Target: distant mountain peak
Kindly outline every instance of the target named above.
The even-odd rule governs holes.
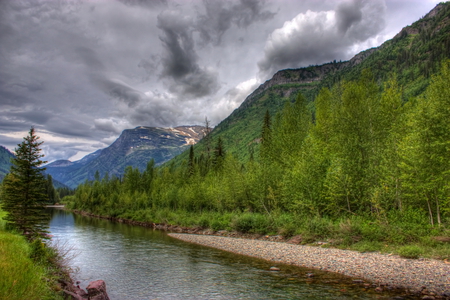
[[[203,136],[206,129],[202,126],[195,125],[193,126],[180,126],[168,128],[158,127],[138,126],[132,129],[126,129],[121,134],[111,145],[106,148],[97,150],[78,161],[73,162],[67,161],[58,161],[47,165],[47,172],[55,178],[71,187],[75,187],[80,183],[86,180],[92,180],[97,170],[101,176],[107,173],[111,175],[121,176],[127,166],[131,166],[140,170],[144,170],[148,162],[153,159],[157,165],[164,163],[185,150],[190,145],[196,144]]]

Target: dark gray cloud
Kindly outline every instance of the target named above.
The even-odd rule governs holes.
[[[165,51],[162,56],[162,78],[168,78],[168,85],[171,92],[189,99],[193,97],[203,97],[214,93],[219,89],[218,74],[198,65],[199,57],[195,48],[195,42],[193,37],[194,25],[192,18],[186,16],[179,10],[163,11],[158,17],[158,27],[164,32],[160,37],[162,43]]]
[[[345,34],[349,28],[353,25],[355,25],[362,20],[363,15],[361,10],[362,4],[362,0],[355,0],[348,2],[344,2],[338,5],[336,9],[336,25],[339,33]]]
[[[221,44],[222,35],[234,25],[241,28],[246,28],[255,22],[266,21],[273,18],[276,14],[276,13],[266,10],[264,8],[265,1],[253,0],[242,0],[236,3],[232,3],[221,1],[203,0],[205,12],[198,14],[195,26],[204,42],[207,43],[211,42],[217,45]]]
[[[265,2],[256,0],[243,0],[231,2],[204,0],[202,8],[197,10],[196,17],[188,15],[179,7],[163,11],[158,17],[158,27],[162,32],[160,39],[165,50],[161,57],[162,71],[161,77],[168,79],[167,84],[171,92],[189,99],[205,97],[216,93],[220,87],[219,74],[212,66],[203,66],[199,63],[200,58],[197,52],[198,46],[203,47],[210,43],[215,47],[220,46],[222,37],[231,27],[247,28],[254,23],[266,21],[274,17],[275,13],[265,10]],[[195,39],[196,33],[200,35],[200,42]],[[154,65],[146,64],[152,67]]]
[[[144,95],[141,91],[135,89],[123,82],[117,79],[111,79],[103,78],[99,79],[99,83],[106,94],[110,95],[110,96],[126,103],[130,107],[134,107],[143,99]]]
[[[259,83],[257,79],[268,80],[279,68],[296,67],[338,59],[345,59],[365,48],[378,45],[406,25],[426,14],[436,4],[419,0],[404,1],[400,0],[373,1],[367,0],[283,1],[231,0],[223,1],[203,0],[150,0],[70,1],[0,0],[0,144],[12,150],[33,125],[45,141],[45,152],[47,159],[66,158],[75,153],[79,157],[112,143],[124,129],[139,126],[176,126],[182,124],[201,124],[206,116],[216,124],[232,112]],[[382,29],[384,16],[388,16],[389,32]]]
[[[118,0],[121,2],[125,4],[125,5],[134,6],[139,6],[149,8],[155,9],[153,8],[163,7],[167,6],[167,1],[165,0]]]
[[[312,64],[319,64],[338,59],[348,59],[354,54],[351,50],[357,44],[376,37],[385,27],[385,3],[381,0],[353,0],[338,3],[334,10],[322,11],[313,11],[309,10],[305,13],[301,13],[291,20],[285,23],[282,28],[279,28],[272,32],[266,43],[264,50],[264,58],[257,63],[262,76],[267,76],[283,68],[306,66]]]

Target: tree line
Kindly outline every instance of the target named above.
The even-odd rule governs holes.
[[[246,163],[242,163],[233,155],[227,153],[220,138],[202,153],[195,153],[195,148],[191,146],[188,159],[181,166],[167,165],[157,168],[151,160],[143,173],[129,166],[122,178],[106,177],[79,185],[75,194],[67,199],[71,207],[104,215],[149,220],[158,211],[181,211],[199,214],[203,212],[263,214],[270,220],[275,215],[288,214],[298,219],[325,218],[337,219],[345,217],[361,216],[386,224],[398,218],[419,218],[434,226],[441,225],[449,221],[450,178],[450,63],[445,61],[439,74],[434,77],[423,96],[404,100],[401,87],[393,78],[379,85],[369,71],[363,71],[359,80],[339,83],[330,89],[322,89],[311,106],[300,93],[294,103],[286,102],[281,112],[271,117],[268,112],[264,117],[259,148]]]

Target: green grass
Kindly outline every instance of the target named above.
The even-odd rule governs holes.
[[[34,262],[30,257],[31,251],[30,246],[23,237],[9,232],[0,231],[0,255],[1,259],[0,264],[0,299],[18,300],[27,299],[31,300],[50,299],[62,299],[62,297],[58,297],[52,290],[47,281],[47,273],[45,267]]]
[[[424,250],[422,247],[415,245],[406,245],[406,246],[399,247],[397,251],[400,256],[406,258],[416,259],[423,255],[424,254]]]
[[[50,269],[47,264],[39,263],[32,259],[33,253],[31,245],[26,241],[24,237],[12,232],[5,231],[5,223],[2,219],[6,213],[0,209],[0,299],[16,300],[21,300],[25,299],[29,300],[64,299],[58,294],[54,276],[50,274]]]

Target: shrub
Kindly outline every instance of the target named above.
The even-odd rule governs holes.
[[[258,233],[263,234],[269,231],[269,221],[267,217],[263,215],[259,214],[245,213],[241,215],[234,218],[231,224],[232,229],[240,232],[247,233],[247,232],[254,233]]]
[[[207,214],[203,214],[198,221],[198,225],[202,227],[202,228],[206,228],[210,227],[210,216]]]
[[[423,255],[424,251],[419,247],[415,245],[406,245],[408,246],[404,246],[398,249],[398,253],[401,257],[415,259],[419,258],[419,256]]]
[[[326,218],[315,217],[308,220],[309,221],[305,224],[306,226],[306,234],[312,237],[319,238],[325,238],[331,236],[335,230],[333,224],[330,220]]]
[[[215,219],[211,221],[210,228],[215,231],[224,230],[222,229],[226,228],[226,224],[225,226],[219,221],[221,220]]]

